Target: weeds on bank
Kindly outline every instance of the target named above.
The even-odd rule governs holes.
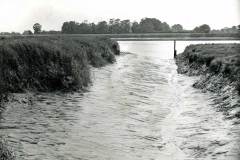
[[[22,92],[29,89],[33,90],[42,91],[67,90],[77,90],[86,87],[90,82],[89,64],[95,67],[100,67],[115,61],[115,54],[118,54],[117,43],[107,39],[78,38],[78,37],[73,38],[67,37],[34,37],[32,38],[26,38],[8,39],[0,41],[0,85],[2,93],[11,92]]]

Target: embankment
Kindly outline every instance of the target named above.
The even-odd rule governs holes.
[[[232,118],[236,117],[240,118],[240,60],[240,44],[201,44],[197,45],[191,45],[186,48],[183,53],[178,55],[176,59],[176,63],[178,67],[178,72],[190,76],[200,76],[200,79],[192,85],[196,88],[200,88],[204,91],[208,91],[215,92],[218,98],[214,99],[214,103],[220,111],[223,111],[227,117]]]
[[[100,38],[102,39],[74,38],[66,37],[62,38],[44,37],[39,37],[35,38],[28,38],[8,39],[0,41],[0,83],[1,93],[16,92],[22,92],[26,90],[46,91],[63,90],[77,90],[86,87],[90,82],[89,64],[95,67],[101,67],[108,63],[112,63],[116,60],[114,55],[119,54],[119,47],[117,43],[108,39]]]

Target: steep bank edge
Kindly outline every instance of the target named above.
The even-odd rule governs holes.
[[[190,76],[200,76],[199,80],[196,81],[193,85],[193,87],[201,89],[204,91],[209,91],[214,92],[217,96],[217,98],[213,100],[214,104],[218,110],[223,112],[228,118],[240,118],[240,63],[240,44],[202,44],[198,45],[191,45],[186,48],[183,53],[179,54],[176,59],[176,63],[178,67],[178,73],[183,74]]]

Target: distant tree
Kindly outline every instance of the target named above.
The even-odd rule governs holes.
[[[11,35],[21,35],[21,33],[17,32],[11,32]]]
[[[204,24],[198,27],[195,27],[193,31],[193,32],[198,33],[209,33],[211,30],[210,26],[206,24]]]
[[[199,27],[201,31],[205,33],[209,33],[211,30],[210,26],[206,24],[205,24],[203,25],[202,25]]]
[[[32,35],[33,34],[31,30],[26,30],[21,34],[26,35]]]
[[[109,22],[109,32],[112,33],[121,33],[121,20],[119,19],[110,19]]]
[[[73,26],[70,25],[70,22],[64,22],[62,28],[62,33],[72,34],[73,32]],[[74,24],[75,26],[75,22],[73,22]]]
[[[69,22],[64,22],[62,28],[62,33],[71,34],[77,34],[78,32],[78,27],[79,23],[74,22],[76,21],[71,21]]]
[[[139,26],[138,22],[133,22],[132,27],[132,29],[131,29],[133,33],[137,33],[141,32],[140,29],[140,24]]]
[[[231,30],[232,29],[233,30],[237,30],[237,26],[232,26]]]
[[[41,29],[42,27],[39,23],[35,23],[33,26],[34,34],[40,34],[41,33]]]
[[[77,33],[83,34],[87,34],[91,33],[92,29],[90,25],[90,24],[87,23],[87,21],[83,21],[85,22],[79,24],[78,26],[77,24]]]
[[[210,33],[217,34],[222,33],[221,30],[214,29],[210,31]]]
[[[222,28],[220,31],[220,33],[238,33],[238,29],[237,26],[232,26],[231,28],[227,27]]]
[[[195,27],[193,30],[193,32],[198,33],[200,33],[200,31],[199,27]]]
[[[107,22],[106,21],[103,21],[99,22],[96,26],[96,33],[108,33],[108,27],[109,29]]]
[[[131,30],[131,24],[130,20],[126,19],[128,20],[123,20],[121,21],[120,19],[116,19],[112,18],[113,19],[110,19],[108,23],[108,27],[109,33],[129,33]]]
[[[180,24],[174,24],[171,28],[172,31],[175,32],[182,32],[183,30],[183,26]]]
[[[96,33],[96,24],[92,23],[89,24],[89,25],[91,29],[91,33],[93,34]]]
[[[165,22],[164,21],[161,25],[161,32],[170,32],[171,30],[169,25]]]
[[[240,25],[237,26],[239,33],[240,31]]]
[[[131,27],[130,20],[122,20],[120,23],[120,33],[130,33],[131,29]]]
[[[61,29],[62,33],[68,33],[69,31],[69,23],[68,22],[64,22],[62,26],[62,31]]]
[[[155,18],[146,18],[142,20],[146,22],[144,23],[148,23],[153,25],[154,32],[160,31],[163,30],[164,27],[161,21]]]
[[[8,32],[1,32],[0,35],[10,35],[12,33]]]
[[[142,18],[139,24],[140,26],[140,31],[144,33],[151,33],[155,32],[155,27],[153,23],[154,23],[151,18],[144,18],[143,20]]]
[[[159,20],[155,18],[145,18],[141,20],[139,24],[140,32],[146,33],[155,32],[168,32],[170,31],[170,27],[166,22],[162,22]]]

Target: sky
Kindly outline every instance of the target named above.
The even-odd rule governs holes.
[[[25,30],[33,30],[32,27],[34,23],[40,23],[43,30],[60,30],[64,21],[72,21],[81,22],[85,20],[89,22],[96,22],[104,20],[108,21],[111,18],[129,19],[132,21],[140,21],[143,17],[156,18],[166,22],[170,25],[181,23],[185,29],[191,29],[202,24],[209,24],[211,28],[218,29],[225,27],[229,27],[240,24],[240,0],[117,0],[119,1],[113,0],[0,0],[0,32],[22,32]]]

